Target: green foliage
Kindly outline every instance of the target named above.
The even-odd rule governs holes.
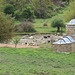
[[[22,12],[22,17],[27,19],[32,17],[33,18],[34,17],[34,13],[31,9],[30,7],[25,7]]]
[[[70,21],[70,20],[75,18],[75,1],[74,1],[70,3],[70,8],[69,9],[64,16],[64,17],[66,21]]]
[[[21,18],[21,11],[20,10],[16,10],[14,14],[15,18],[16,20],[17,18],[17,20]]]
[[[5,6],[4,11],[5,14],[12,14],[12,17],[14,13],[14,9],[13,5],[9,4]]]
[[[15,49],[16,48],[18,43],[19,43],[20,39],[20,36],[17,36],[13,38],[13,41],[15,45]]]
[[[12,38],[14,29],[13,28],[11,18],[10,20],[6,18],[4,14],[2,13],[0,13],[0,42],[3,42],[8,40]]]
[[[54,6],[52,2],[49,0],[40,0],[34,1],[36,0],[31,0],[31,6],[34,11],[36,17],[37,15],[37,18],[46,18],[52,16],[50,15],[52,11]]]
[[[51,24],[52,27],[57,27],[58,28],[57,31],[58,33],[62,24],[62,27],[64,27],[64,22],[62,18],[63,17],[58,17],[58,16],[54,18]]]
[[[2,0],[0,0],[0,12],[3,12],[4,5],[4,1]]]
[[[22,13],[24,16],[23,16],[21,18],[24,17],[24,18],[29,18],[29,16],[31,16],[33,14],[32,18],[35,15],[37,18],[49,18],[55,15],[58,13],[57,10],[59,11],[59,10],[61,10],[61,9],[56,9],[57,6],[59,6],[64,8],[65,5],[66,5],[66,2],[63,3],[63,1],[62,0],[38,0],[36,1],[36,0],[4,0],[4,2],[2,3],[2,0],[1,1],[2,4],[4,3],[4,7],[6,4],[9,4],[11,5],[14,6],[15,11],[17,11],[16,13],[16,16],[20,16],[18,15],[18,10],[23,12]],[[30,12],[32,12],[32,13],[30,13],[30,15],[29,14],[28,12],[29,12],[29,10],[33,10],[33,11],[30,11]],[[29,7],[31,8],[29,9]],[[26,16],[27,14],[28,16]],[[34,13],[33,12],[34,11]],[[27,6],[27,7],[26,6]],[[25,13],[26,12],[26,13]]]

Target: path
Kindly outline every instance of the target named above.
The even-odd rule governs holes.
[[[17,48],[39,48],[39,46],[29,46],[21,45],[17,45],[16,49]],[[15,48],[15,45],[13,44],[0,44],[0,47],[10,47]]]

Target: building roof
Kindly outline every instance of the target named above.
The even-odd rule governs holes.
[[[61,38],[56,42],[52,43],[55,44],[66,44],[75,42],[75,40],[70,36],[66,36],[62,38]]]
[[[72,42],[75,42],[75,40],[70,36],[64,36],[67,38]]]
[[[66,24],[68,25],[75,25],[75,19],[73,19],[68,23]]]

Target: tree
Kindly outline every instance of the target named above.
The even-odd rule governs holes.
[[[62,18],[60,17],[55,17],[52,22],[51,25],[53,27],[57,27],[57,32],[61,31],[60,30],[61,24],[63,28],[64,26],[64,22]]]
[[[31,8],[27,6],[23,9],[22,13],[22,17],[28,19],[29,18],[33,18],[34,16],[34,12],[35,11],[31,10]]]
[[[10,24],[12,24],[12,21],[7,19],[3,13],[0,13],[0,42],[3,42],[7,41],[12,38],[14,30],[14,27]]]
[[[74,1],[70,3],[70,8],[69,9],[64,16],[64,17],[66,21],[70,21],[70,20],[75,18],[75,1]]]
[[[52,12],[54,6],[52,2],[49,0],[30,0],[31,2],[31,6],[34,11],[35,16],[37,16],[37,18],[46,18],[51,16],[51,12]]]
[[[21,11],[20,10],[16,10],[14,14],[15,18],[16,20],[17,18],[17,20],[21,18]]]
[[[4,11],[5,14],[12,14],[12,17],[14,13],[14,9],[13,5],[9,4],[5,6]]]

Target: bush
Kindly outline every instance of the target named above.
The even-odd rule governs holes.
[[[47,23],[44,23],[43,26],[48,26]]]
[[[27,22],[24,22],[22,23],[23,31],[28,32],[35,32],[36,31],[33,26],[31,22],[25,21]]]
[[[18,32],[36,32],[36,31],[33,26],[31,22],[25,21],[23,23],[17,26],[15,26],[15,30]]]
[[[4,13],[8,14],[12,14],[13,17],[14,13],[14,9],[13,5],[9,4],[7,5],[6,5],[4,9]]]

